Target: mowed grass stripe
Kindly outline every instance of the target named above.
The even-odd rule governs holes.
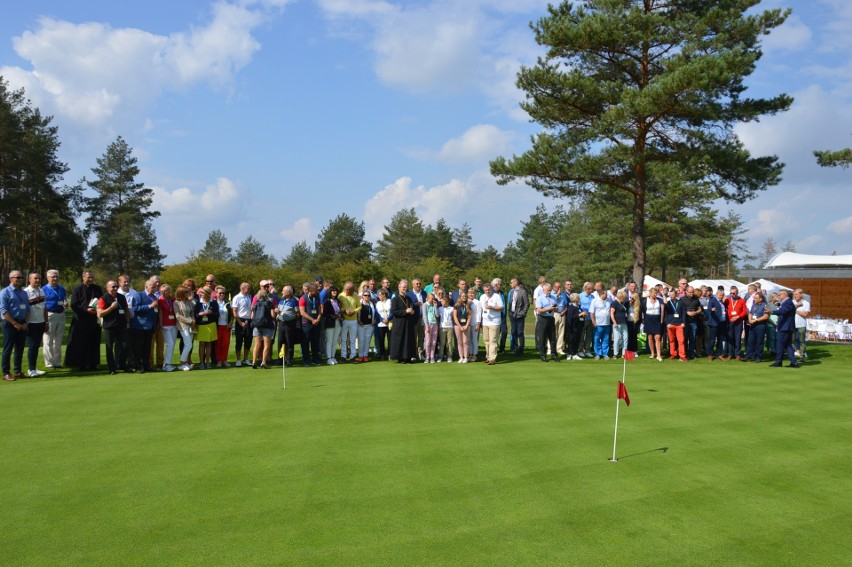
[[[783,562],[799,551],[814,564],[831,564],[850,550],[840,537],[849,519],[849,350],[825,346],[818,364],[798,371],[735,363],[681,363],[640,360],[627,367],[632,406],[621,408],[618,465],[605,462],[611,451],[616,384],[621,375],[622,362],[512,362],[489,368],[483,364],[423,365],[368,364],[347,367],[287,370],[288,389],[282,392],[280,369],[215,371],[26,381],[3,389],[0,399],[5,436],[0,441],[11,482],[1,488],[8,548],[15,564],[309,563],[344,564],[609,564],[627,558],[640,564],[709,563],[716,557],[743,564]],[[807,546],[822,539],[835,542],[817,554]],[[780,541],[798,529],[806,533],[800,540]],[[815,516],[836,518],[836,522],[813,522]]]

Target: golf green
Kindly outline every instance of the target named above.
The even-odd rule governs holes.
[[[637,360],[626,364],[630,407],[620,404],[617,463],[611,463],[617,384],[623,369],[622,361],[539,362],[536,357],[501,359],[501,363],[397,365],[389,362],[287,369],[285,391],[280,367],[264,370],[250,368],[111,376],[55,371],[49,377],[2,384],[0,391],[0,443],[4,476],[0,490],[3,565],[617,565],[838,565],[850,562],[852,506],[852,410],[852,347],[811,344],[809,361],[801,369],[773,368],[766,363]]]

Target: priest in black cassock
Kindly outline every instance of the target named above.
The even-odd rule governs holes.
[[[101,328],[98,321],[96,309],[91,303],[103,295],[102,288],[95,284],[92,272],[87,270],[82,273],[82,283],[74,288],[69,299],[73,314],[66,351],[65,366],[72,367],[78,367],[82,370],[97,370],[100,361]]]
[[[411,299],[407,294],[408,288],[408,280],[400,280],[398,288],[398,292],[391,300],[391,310],[393,324],[390,341],[390,353],[389,358],[403,364],[417,361],[416,336],[417,313]]]

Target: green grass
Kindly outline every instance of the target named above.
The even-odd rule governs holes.
[[[481,363],[402,366],[383,363],[287,370],[287,390],[281,390],[281,369],[239,369],[110,376],[57,372],[53,378],[4,383],[0,392],[0,447],[4,476],[0,492],[3,565],[434,565],[622,565],[847,565],[850,557],[852,347],[810,345],[811,362],[799,370],[731,362],[656,362],[645,358],[628,365],[629,408],[621,407],[617,463],[610,463],[616,388],[623,363],[586,361],[543,364],[533,357],[489,367]]]

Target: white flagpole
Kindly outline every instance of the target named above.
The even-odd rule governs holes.
[[[616,454],[617,436],[618,425],[619,407],[620,398],[617,397],[616,402],[616,409],[615,426],[612,458],[608,460],[611,462],[617,462]],[[626,378],[626,358],[623,357],[623,372],[622,383],[624,383]]]

